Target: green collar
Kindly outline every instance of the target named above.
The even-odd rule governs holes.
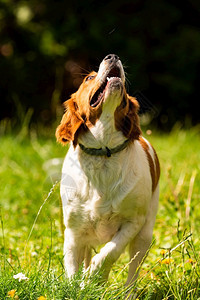
[[[111,157],[112,154],[116,153],[121,151],[127,147],[130,141],[131,140],[125,140],[125,142],[123,144],[119,145],[114,148],[110,149],[108,147],[96,149],[97,148],[86,148],[84,145],[80,144],[79,145],[81,149],[82,150],[86,153],[90,155],[97,156],[104,156]]]

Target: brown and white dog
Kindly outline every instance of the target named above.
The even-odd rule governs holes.
[[[92,72],[86,77],[76,93],[73,94],[69,100],[64,103],[66,111],[56,132],[57,140],[64,144],[71,142],[71,144],[63,164],[61,186],[61,193],[65,226],[64,257],[66,272],[69,277],[73,276],[78,270],[83,261],[86,268],[93,274],[99,270],[103,280],[107,279],[112,265],[119,257],[127,245],[129,245],[130,261],[127,284],[133,282],[138,274],[138,268],[150,245],[157,211],[159,192],[159,179],[160,171],[158,158],[153,148],[147,140],[142,137],[137,113],[139,105],[136,99],[128,95],[125,89],[125,76],[122,64],[118,56],[111,54],[106,56],[100,65],[98,73]],[[98,253],[91,260],[91,249],[101,244],[105,244]]]

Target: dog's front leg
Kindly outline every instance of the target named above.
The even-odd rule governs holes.
[[[64,263],[66,272],[68,277],[70,278],[78,271],[81,264],[84,258],[84,251],[85,249],[80,245],[79,240],[75,235],[70,229],[66,228],[65,232],[64,249]]]
[[[137,234],[140,230],[143,224],[144,224],[145,218],[144,216],[139,216],[141,217],[137,218],[137,222],[128,222],[122,225],[121,229],[116,233],[112,240],[105,245],[100,251],[99,253],[94,256],[91,262],[90,271],[91,274],[95,274],[95,273],[99,272],[99,275],[103,281],[106,281],[113,263],[117,260],[128,244]]]

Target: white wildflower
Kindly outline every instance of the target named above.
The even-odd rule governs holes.
[[[85,287],[85,284],[83,280],[80,284],[80,287],[82,291]]]
[[[18,279],[20,283],[21,280],[26,280],[30,279],[23,274],[23,273],[19,273],[13,276],[14,279]]]

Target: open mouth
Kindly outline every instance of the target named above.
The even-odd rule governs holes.
[[[90,102],[90,106],[94,108],[95,107],[99,105],[102,101],[103,100],[105,95],[106,89],[110,81],[111,80],[115,78],[121,79],[120,69],[117,67],[115,67],[111,69],[109,73],[108,73],[106,78],[100,87],[95,93]]]

